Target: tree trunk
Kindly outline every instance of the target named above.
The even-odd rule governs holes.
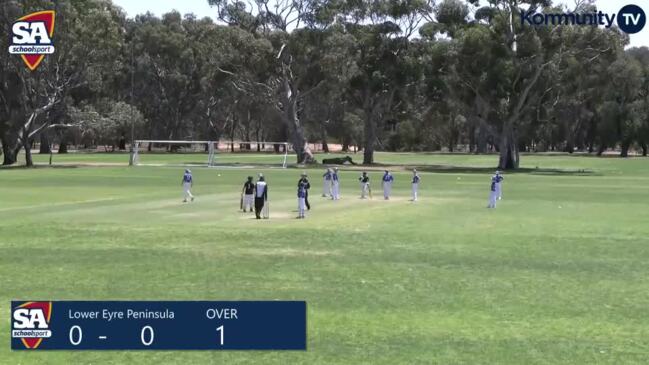
[[[485,122],[481,119],[478,120],[479,125],[476,129],[477,138],[476,145],[476,153],[479,154],[483,154],[487,153],[487,134]]]
[[[642,151],[642,155],[643,157],[647,157],[648,153],[648,146],[646,142],[642,142],[641,145]]]
[[[473,153],[477,151],[476,146],[476,140],[475,135],[476,129],[474,124],[472,124],[472,126],[468,128],[468,132],[469,142],[468,140],[469,146],[469,153]]]
[[[48,154],[51,152],[51,148],[49,140],[47,133],[43,132],[40,135],[40,144],[39,153],[42,154]]]
[[[500,148],[499,169],[505,170],[510,169],[518,169],[520,160],[517,139],[513,128],[511,119],[503,125],[503,129],[500,140]]]
[[[324,125],[321,125],[322,146],[323,152],[328,153],[329,153],[329,149],[327,141],[327,134]]]
[[[602,143],[598,148],[597,156],[602,156],[602,154],[606,151],[607,147],[608,146],[604,143]]]
[[[631,143],[630,141],[626,140],[622,142],[621,149],[620,157],[624,158],[628,157],[628,153]]]
[[[574,139],[572,133],[569,133],[568,137],[567,138],[565,152],[568,152],[569,154],[573,154],[575,145],[574,144]]]
[[[569,119],[564,121],[565,135],[566,141],[565,152],[572,154],[574,153],[575,145],[575,130],[579,129],[579,124],[580,124],[578,116],[578,110],[574,110],[577,108],[570,108],[572,109],[570,114],[565,116]],[[575,126],[573,131],[573,125]]]
[[[234,153],[235,152],[234,143],[234,138],[236,130],[236,117],[235,113],[233,113],[232,118],[232,125],[230,131],[230,139],[231,143],[230,144],[231,148],[231,152]]]
[[[364,132],[365,136],[363,152],[363,165],[370,165],[374,163],[373,156],[376,138],[376,127],[373,118],[372,108],[368,109],[366,107],[365,114],[365,119]]]
[[[32,141],[28,140],[23,144],[25,152],[25,156],[26,166],[29,167],[33,167],[33,163],[31,150],[32,146]]]
[[[298,164],[307,164],[316,163],[313,155],[307,145],[307,141],[305,135],[303,126],[299,120],[298,111],[299,90],[293,86],[294,82],[289,65],[283,64],[283,89],[281,95],[282,106],[281,111],[281,115],[284,123],[288,131],[288,136],[295,152]]]
[[[63,140],[62,140],[59,145],[58,153],[60,154],[64,154],[68,153],[68,145],[67,141]]]
[[[298,119],[297,110],[297,98],[292,98],[288,102],[287,108],[285,108],[283,116],[288,127],[289,136],[297,159],[297,164],[307,164],[314,163],[315,161],[313,156],[307,145],[307,141],[305,136],[303,127]]]
[[[16,163],[16,161],[15,146],[10,143],[9,142],[9,138],[5,135],[0,136],[2,144],[3,165],[11,165],[15,163]]]
[[[451,130],[449,134],[449,141],[448,148],[450,153],[454,152],[455,140],[454,132]]]

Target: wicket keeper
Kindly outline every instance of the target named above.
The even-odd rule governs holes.
[[[252,176],[248,176],[247,180],[244,184],[242,189],[243,199],[243,203],[242,207],[244,213],[247,209],[249,212],[253,212],[254,197],[255,187]]]

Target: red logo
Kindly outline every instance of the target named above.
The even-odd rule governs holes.
[[[55,15],[55,11],[50,10],[32,13],[22,17],[12,24],[12,42],[9,48],[9,54],[19,54],[29,69],[33,71],[37,68],[47,54],[54,54],[54,47],[52,39],[54,33]]]
[[[25,347],[29,349],[35,349],[40,345],[43,339],[51,337],[51,332],[49,327],[52,311],[52,302],[26,302],[12,309],[12,338],[20,338]]]

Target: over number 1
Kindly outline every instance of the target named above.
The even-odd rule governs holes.
[[[219,331],[220,333],[220,345],[222,346],[224,343],[224,328],[225,327],[221,326],[216,329],[218,333]]]

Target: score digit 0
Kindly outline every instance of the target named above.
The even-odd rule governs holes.
[[[82,331],[80,327],[81,326],[75,325],[70,328],[69,333],[69,340],[72,345],[76,346],[80,344],[83,336],[82,335]],[[75,329],[76,329],[78,333],[78,338],[76,342],[74,339],[74,335]]]
[[[141,331],[141,341],[144,346],[149,346],[153,343],[154,337],[154,332],[152,328],[153,327],[146,325],[148,326],[144,326]],[[147,329],[150,334],[150,336],[149,341],[146,341],[145,338],[145,334],[147,331]]]

